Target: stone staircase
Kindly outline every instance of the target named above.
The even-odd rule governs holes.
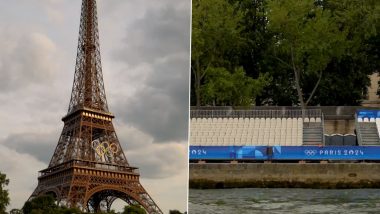
[[[307,146],[318,145],[323,145],[323,131],[322,124],[319,122],[305,122],[303,125],[303,145]]]
[[[359,145],[366,146],[380,146],[380,144],[378,132],[377,127],[375,122],[359,122],[361,123],[357,123],[357,134],[360,136],[361,140],[361,142],[359,139]]]

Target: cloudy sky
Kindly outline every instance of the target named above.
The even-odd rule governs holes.
[[[98,0],[99,31],[104,80],[110,111],[115,114],[114,124],[120,141],[130,164],[140,168],[141,183],[165,213],[170,209],[186,210],[187,192],[187,133],[189,74],[189,50],[190,0]],[[0,0],[0,164],[0,171],[7,174],[10,179],[9,187],[11,200],[10,208],[20,208],[37,185],[37,171],[47,167],[63,126],[61,119],[67,112],[73,78],[79,27],[81,0]]]

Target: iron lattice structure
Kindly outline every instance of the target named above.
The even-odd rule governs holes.
[[[71,207],[77,207],[84,211],[96,212],[102,210],[109,210],[115,199],[119,198],[130,204],[140,204],[149,213],[162,213],[162,212],[139,182],[139,175],[138,168],[130,166],[121,147],[112,122],[114,116],[109,112],[104,87],[100,54],[96,0],[82,0],[82,6],[77,55],[74,79],[70,103],[67,115],[62,118],[64,126],[56,148],[47,169],[40,171],[38,179],[38,186],[32,194],[31,198],[44,194],[51,194],[56,198],[58,203]]]

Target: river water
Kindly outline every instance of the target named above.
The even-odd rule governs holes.
[[[189,214],[211,214],[224,213],[229,214],[242,213],[278,214],[282,213],[301,214],[307,213],[311,214],[317,213],[336,214],[334,213],[351,214],[380,213],[380,189],[353,189],[343,190],[299,189],[288,189],[284,188],[280,189],[246,188],[244,189],[220,189],[204,190],[190,189],[189,194]]]

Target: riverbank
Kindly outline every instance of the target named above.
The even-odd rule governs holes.
[[[380,163],[234,163],[191,163],[189,167],[190,168],[189,179],[189,187],[196,189],[240,188],[305,188],[328,189],[376,188],[380,188]]]

